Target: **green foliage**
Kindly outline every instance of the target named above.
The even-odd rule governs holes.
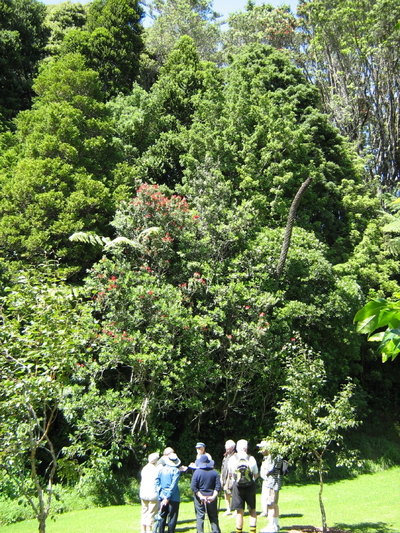
[[[0,233],[4,257],[31,262],[41,261],[44,254],[51,257],[57,257],[71,269],[81,268],[94,257],[92,251],[85,257],[82,246],[72,246],[68,239],[71,234],[81,230],[99,232],[106,226],[113,209],[110,187],[112,183],[112,170],[120,158],[113,141],[111,120],[105,106],[99,101],[101,95],[97,74],[86,68],[82,57],[78,55],[69,55],[60,60],[47,63],[43,68],[34,85],[38,95],[32,110],[21,112],[16,121],[17,129],[13,142],[8,144],[0,170],[2,189],[0,196],[0,211],[2,215]]]
[[[49,28],[51,33],[46,49],[49,55],[57,55],[59,52],[60,46],[66,35],[70,31],[74,29],[82,29],[85,25],[87,16],[86,11],[86,5],[69,1],[66,1],[59,4],[49,5],[47,9],[46,24]]]
[[[5,348],[1,354],[0,369],[2,388],[0,399],[0,441],[1,469],[6,472],[10,483],[30,504],[39,523],[39,531],[44,533],[46,520],[50,513],[53,494],[52,488],[57,470],[59,453],[52,432],[67,379],[74,371],[77,363],[88,342],[87,325],[91,320],[88,310],[79,299],[77,292],[61,283],[46,271],[35,273],[31,271],[20,276],[2,298],[2,326],[0,331],[1,343]]]
[[[324,387],[326,383],[326,374],[322,359],[315,356],[312,350],[298,342],[294,344],[289,344],[285,347],[287,354],[287,370],[286,383],[282,386],[283,392],[283,399],[279,401],[275,409],[277,414],[272,437],[275,441],[276,451],[293,460],[303,457],[307,458],[309,474],[318,473],[320,486],[319,497],[323,532],[327,531],[325,508],[322,500],[323,478],[327,451],[335,445],[342,448],[338,454],[338,464],[347,464],[350,457],[342,446],[343,440],[343,430],[357,426],[355,409],[350,401],[354,393],[355,387],[350,381],[344,385],[331,401],[326,398],[324,392]]]
[[[212,61],[219,63],[221,59],[219,49],[221,37],[220,24],[217,20],[219,15],[212,10],[212,3],[208,0],[155,0],[149,3],[150,15],[153,19],[153,23],[145,32],[145,43],[147,52],[155,61],[158,68],[164,65],[169,55],[181,37],[187,36],[192,39],[200,59],[204,61]]]
[[[221,84],[221,75],[213,64],[200,61],[193,42],[189,37],[182,37],[176,45],[160,72],[159,78],[148,93],[136,86],[131,96],[117,99],[109,104],[116,119],[117,132],[123,143],[127,156],[132,163],[135,177],[140,181],[153,182],[174,187],[182,181],[184,166],[181,158],[187,152],[188,138],[188,130],[194,121],[196,109],[200,106],[207,105],[214,92],[214,88]]]
[[[381,351],[383,363],[391,358],[394,360],[400,351],[400,307],[398,299],[398,295],[395,295],[396,301],[391,301],[381,298],[370,301],[361,309],[357,313],[354,318],[354,321],[357,325],[357,333],[366,333],[370,342],[379,342],[378,350]],[[386,328],[383,332],[381,328]]]
[[[33,94],[32,87],[32,81],[36,74],[39,62],[44,56],[44,50],[49,34],[44,24],[46,8],[43,4],[34,0],[1,0],[0,5],[0,83],[1,87],[0,102],[0,127],[5,124],[9,127],[11,121],[21,109],[27,109],[30,105]]]
[[[65,35],[59,49],[61,55],[78,52],[84,56],[89,67],[97,72],[102,83],[102,91],[107,99],[121,92],[125,94],[130,91],[139,71],[139,58],[143,45],[141,36],[142,30],[140,22],[143,15],[143,11],[137,0],[95,0],[88,6],[86,24],[83,28],[70,29]]]

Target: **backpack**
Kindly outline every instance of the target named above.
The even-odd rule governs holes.
[[[253,484],[254,480],[253,479],[253,474],[250,468],[249,462],[247,458],[238,459],[236,468],[235,473],[235,480],[238,486],[243,487],[249,486]]]
[[[283,459],[281,465],[280,470],[280,474],[284,476],[288,474],[289,470],[289,465],[288,461]]]

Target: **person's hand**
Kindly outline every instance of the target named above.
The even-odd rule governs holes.
[[[170,499],[164,498],[161,502],[160,507],[162,508],[168,506],[169,500]]]

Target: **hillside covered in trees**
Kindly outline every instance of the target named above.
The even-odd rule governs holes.
[[[360,421],[399,422],[400,358],[383,364],[375,346],[354,331],[354,316],[370,297],[390,297],[399,291],[398,207],[400,96],[400,4],[390,0],[305,0],[294,15],[287,6],[256,5],[249,1],[244,11],[231,14],[224,29],[208,0],[155,0],[149,4],[154,23],[143,28],[143,9],[136,0],[94,0],[84,5],[68,2],[48,7],[36,0],[0,0],[0,251],[2,312],[1,341],[0,449],[8,484],[18,481],[18,491],[29,495],[34,483],[88,480],[110,487],[122,471],[134,474],[148,452],[172,443],[187,462],[199,435],[213,449],[221,451],[224,438],[260,439],[271,432],[288,370],[300,351],[322,361],[326,374],[324,396],[331,399],[349,378],[355,385],[352,401]]]

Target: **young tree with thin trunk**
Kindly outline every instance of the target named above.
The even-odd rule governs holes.
[[[319,481],[319,502],[321,514],[323,533],[327,532],[327,521],[324,503],[322,497],[327,454],[335,447],[340,450],[337,456],[336,465],[350,464],[350,454],[346,453],[342,445],[343,441],[342,431],[357,426],[355,409],[351,402],[355,387],[349,380],[330,401],[324,388],[326,384],[326,373],[322,359],[311,350],[294,339],[284,347],[284,351],[287,355],[287,373],[286,384],[282,387],[283,397],[276,409],[277,414],[274,431],[272,436],[281,455],[287,456],[292,461],[303,458],[307,461],[309,475],[317,474]]]

